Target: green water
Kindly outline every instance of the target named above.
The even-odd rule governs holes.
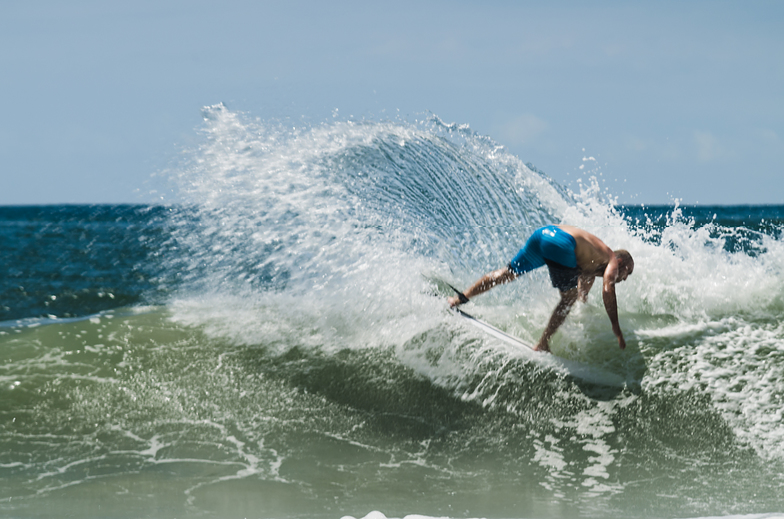
[[[348,349],[329,354],[296,346],[280,356],[262,345],[238,347],[206,337],[201,331],[173,324],[164,308],[110,312],[85,320],[3,328],[0,343],[3,358],[2,429],[2,485],[0,505],[6,516],[117,517],[336,517],[382,510],[390,517],[413,513],[455,517],[663,517],[766,512],[780,506],[782,463],[763,459],[740,441],[704,394],[693,390],[643,388],[635,391],[592,387],[500,356],[463,380],[460,387],[439,387],[399,361],[394,348]],[[495,395],[495,404],[482,404],[489,391]],[[414,348],[424,340],[420,335],[406,347]],[[468,355],[475,341],[463,345]]]

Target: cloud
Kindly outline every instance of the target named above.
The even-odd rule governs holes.
[[[721,141],[710,132],[695,130],[693,136],[694,143],[696,148],[696,157],[699,162],[709,162],[732,159],[737,159],[738,155],[739,149],[744,147],[743,139],[736,141],[731,145],[727,144],[726,140]]]
[[[500,124],[498,128],[500,137],[502,141],[510,145],[528,144],[533,141],[547,130],[549,126],[547,122],[531,114],[523,114],[505,122]]]
[[[660,139],[656,139],[649,137],[642,137],[632,134],[624,134],[621,138],[619,147],[636,156],[643,154],[655,159],[673,161],[683,159],[682,146],[675,140],[671,140],[668,138]]]
[[[757,141],[760,145],[769,149],[777,150],[782,150],[782,145],[784,142],[775,130],[764,128],[766,129],[759,129],[755,132],[757,139]]]
[[[694,132],[694,141],[696,148],[696,153],[698,161],[703,162],[709,162],[720,159],[724,153],[721,145],[716,137],[709,132],[704,132],[698,130]]]

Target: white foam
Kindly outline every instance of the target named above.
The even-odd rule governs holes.
[[[428,201],[442,199],[455,184],[439,162],[428,162],[424,152],[437,152],[454,161],[466,156],[467,168],[509,170],[508,185],[537,199],[531,205],[558,210],[565,200],[545,178],[530,171],[516,159],[460,129],[435,120],[427,127],[397,122],[362,123],[344,122],[294,130],[251,122],[221,106],[206,108],[206,142],[194,152],[189,162],[172,174],[183,202],[196,211],[198,223],[185,216],[177,238],[191,261],[177,266],[192,283],[174,299],[175,319],[186,324],[203,325],[208,333],[243,343],[290,343],[334,346],[400,344],[444,318],[429,295],[430,284],[422,273],[435,272],[446,278],[447,259],[422,252],[445,246],[437,234],[451,231],[448,226],[420,226],[421,220],[429,217]],[[492,262],[515,251],[498,251],[496,239],[487,239],[483,249],[470,253]],[[445,203],[439,218],[465,220]],[[433,180],[423,183],[420,171],[405,171],[406,166],[426,168]],[[455,132],[468,142],[456,147],[445,138]],[[399,152],[398,162],[374,164],[380,158]],[[493,224],[492,215],[476,214],[472,219]],[[476,225],[466,231],[470,237],[484,234]],[[491,211],[499,215],[508,209],[500,205]],[[480,171],[485,178],[494,178],[494,171]],[[473,171],[462,172],[471,179]]]
[[[545,223],[571,224],[593,232],[613,249],[627,248],[635,259],[635,272],[617,288],[621,325],[631,347],[620,353],[608,325],[598,283],[585,306],[579,304],[553,341],[553,350],[581,362],[598,362],[614,369],[632,362],[635,349],[647,364],[645,387],[655,390],[662,385],[679,388],[696,377],[738,435],[769,456],[784,453],[784,429],[773,406],[784,387],[780,377],[784,361],[759,358],[759,348],[784,351],[784,330],[766,323],[780,318],[784,280],[784,242],[773,235],[756,235],[753,254],[725,250],[729,239],[745,239],[754,233],[710,224],[699,227],[684,217],[677,201],[662,228],[643,222],[635,227],[615,209],[613,199],[590,177],[572,197],[487,139],[436,119],[426,122],[338,122],[293,130],[276,124],[261,124],[219,106],[206,109],[205,141],[184,166],[172,173],[182,203],[190,209],[175,234],[186,261],[172,266],[182,272],[186,289],[177,293],[171,306],[176,321],[201,328],[209,335],[237,343],[286,349],[294,346],[329,349],[393,346],[402,361],[438,384],[490,406],[498,404],[492,380],[495,367],[512,356],[496,343],[462,334],[446,313],[444,303],[430,296],[435,278],[467,286],[483,273],[506,264],[536,226]],[[542,271],[490,292],[475,302],[492,323],[530,340],[539,335],[558,298]],[[478,373],[488,380],[467,390],[465,381]],[[723,360],[718,352],[732,350],[736,362]],[[435,365],[425,358],[434,351],[441,352]],[[419,352],[408,343],[420,337]],[[738,382],[742,399],[735,395]]]

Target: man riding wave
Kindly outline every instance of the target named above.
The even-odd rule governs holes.
[[[625,350],[626,344],[618,322],[615,285],[628,277],[634,270],[633,257],[625,250],[613,251],[596,236],[584,230],[568,225],[549,225],[536,230],[507,266],[484,275],[463,293],[448,298],[450,307],[454,307],[500,284],[510,282],[525,273],[545,265],[549,268],[552,285],[560,291],[561,299],[552,314],[542,335],[534,350],[550,352],[549,340],[565,320],[577,298],[584,303],[596,277],[603,277],[602,294],[604,305],[620,348]]]

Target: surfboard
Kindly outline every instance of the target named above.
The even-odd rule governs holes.
[[[455,307],[454,310],[460,315],[468,319],[471,324],[506,343],[516,348],[523,348],[535,352],[534,346],[518,338],[506,333],[499,329]]]
[[[550,353],[534,351],[534,346],[501,330],[494,326],[455,307],[453,310],[473,326],[509,345],[529,359],[539,364],[592,384],[604,386],[623,387],[626,381],[624,377],[605,369],[560,357]]]

